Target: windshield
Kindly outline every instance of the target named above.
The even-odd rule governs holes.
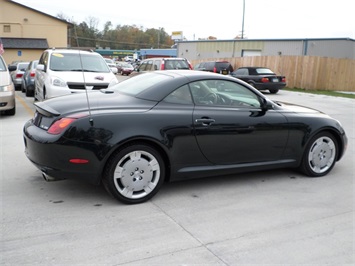
[[[125,80],[121,82],[113,87],[115,91],[118,91],[122,93],[127,94],[134,96],[135,96],[147,89],[156,84],[173,78],[172,76],[158,74],[152,73],[145,73]]]
[[[110,70],[108,66],[104,60],[100,55],[92,54],[67,53],[66,53],[53,53],[51,56],[50,65],[50,69],[54,71],[74,71],[97,72],[104,72],[108,73]]]

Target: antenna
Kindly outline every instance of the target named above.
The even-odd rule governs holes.
[[[85,73],[83,65],[83,63],[81,55],[81,51],[79,49],[79,54],[81,69],[82,74],[83,78],[84,85],[85,91],[87,102],[88,109],[89,113],[89,121],[91,126],[93,126],[93,119],[91,113],[90,103],[88,95],[88,92],[86,86]]]

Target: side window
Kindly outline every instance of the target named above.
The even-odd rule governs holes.
[[[248,75],[248,70],[246,69],[239,69],[235,71],[235,74],[240,75]]]
[[[141,63],[139,67],[139,71],[145,71],[147,65],[147,61],[145,61]]]
[[[161,62],[161,60],[154,60],[153,69],[154,70],[160,70]]]
[[[189,87],[188,85],[185,85],[177,89],[168,95],[163,101],[165,102],[177,104],[193,104],[193,103]]]
[[[147,65],[145,71],[152,71],[153,69],[153,60],[149,60],[147,63]]]
[[[48,61],[48,53],[46,52],[44,52],[41,57],[39,61],[39,64],[43,64],[44,65],[44,69],[47,69]]]
[[[240,84],[236,82],[221,80],[204,80],[190,83],[190,86],[194,102],[198,105],[225,106],[230,107],[261,108],[258,95],[251,91],[247,88]]]

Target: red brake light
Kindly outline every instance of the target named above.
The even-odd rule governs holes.
[[[165,63],[166,62],[162,61],[161,66],[161,70],[165,70]]]
[[[19,74],[21,73],[17,74],[16,73],[16,78],[20,78],[24,75],[23,74]]]
[[[72,159],[70,159],[69,162],[75,164],[85,164],[89,162],[90,161],[86,159],[74,158]]]
[[[31,71],[30,73],[30,77],[35,77],[35,71]]]
[[[217,68],[215,66],[213,69],[214,74],[215,73],[217,73]]]
[[[270,81],[269,80],[269,79],[264,77],[261,79],[261,82],[265,83]]]
[[[284,76],[282,79],[282,82],[286,82],[286,78]]]
[[[75,118],[71,118],[65,117],[67,118],[62,118],[53,123],[50,127],[47,132],[54,135],[57,135],[64,131],[68,126],[76,120]]]

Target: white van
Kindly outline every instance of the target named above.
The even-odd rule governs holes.
[[[5,61],[1,55],[0,56],[0,113],[3,113],[9,115],[15,115],[16,109],[15,92],[15,88],[9,72],[10,71],[12,71],[16,70],[16,66],[11,66],[7,67]]]
[[[35,83],[35,91],[34,96],[35,100],[43,101],[43,100],[59,96],[80,92],[85,92],[85,90],[96,90],[108,88],[118,83],[117,79],[110,69],[102,56],[96,52],[84,50],[60,49],[46,49],[41,56],[38,64],[36,68]]]

